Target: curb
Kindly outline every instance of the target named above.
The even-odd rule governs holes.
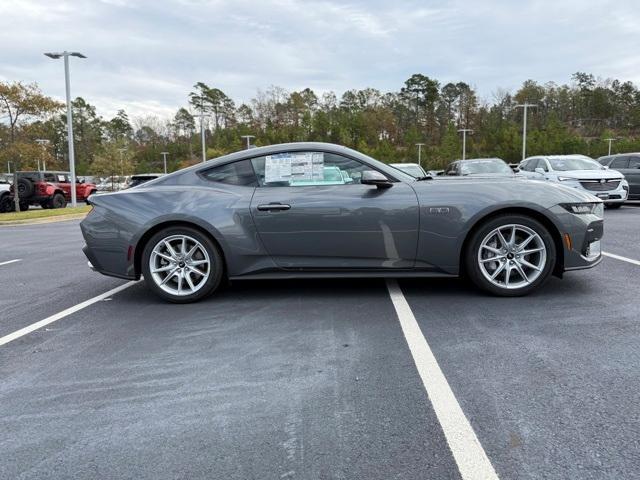
[[[54,223],[71,220],[83,219],[88,213],[81,213],[79,214],[75,214],[61,215],[53,217],[49,217],[34,219],[28,219],[8,221],[0,221],[0,227],[7,226],[32,225]]]

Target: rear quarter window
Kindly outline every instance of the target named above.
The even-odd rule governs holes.
[[[241,160],[211,168],[200,173],[201,176],[207,180],[214,182],[232,185],[243,186],[257,186],[258,182],[250,160]]]

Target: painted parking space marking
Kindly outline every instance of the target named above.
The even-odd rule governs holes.
[[[626,257],[606,252],[602,252],[602,255],[622,261],[624,261],[635,265],[640,266],[640,261],[636,260]]]
[[[139,282],[137,281],[131,281],[126,283],[85,301],[48,317],[0,338],[0,346],[4,345],[43,327],[81,310],[91,305],[110,297],[115,294],[120,292]]]
[[[22,259],[13,259],[8,261],[0,262],[0,266],[2,266],[18,262],[22,261]]]
[[[404,335],[430,401],[442,428],[449,447],[452,453],[463,480],[497,480],[498,476],[450,387],[417,322],[413,313],[396,280],[387,280],[387,287]]]

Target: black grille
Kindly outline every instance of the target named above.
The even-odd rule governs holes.
[[[620,180],[609,180],[601,183],[601,181],[580,181],[581,185],[587,190],[594,191],[608,191],[617,189],[620,183]]]

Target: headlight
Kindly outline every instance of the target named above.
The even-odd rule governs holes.
[[[559,181],[575,181],[578,179],[571,177],[567,177],[559,176],[557,177]]]
[[[578,214],[594,214],[599,216],[603,215],[604,211],[603,202],[594,202],[592,203],[581,203],[561,204],[561,206],[571,213]]]

